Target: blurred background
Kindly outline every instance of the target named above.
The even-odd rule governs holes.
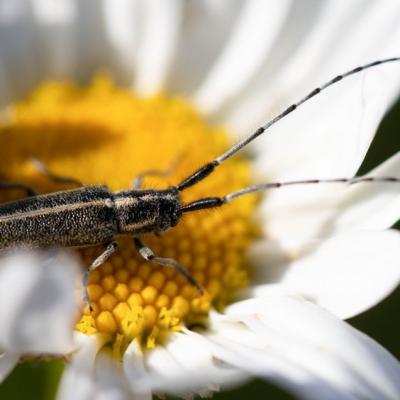
[[[54,362],[34,361],[36,362],[24,363],[17,367],[0,387],[0,399],[15,400],[24,398],[32,400],[54,400],[58,382],[63,368],[62,362]],[[399,320],[400,288],[384,301],[369,311],[349,320],[350,324],[373,338],[381,344],[396,357],[400,360],[400,325]],[[400,150],[400,100],[393,107],[381,124],[377,135],[361,168],[360,173],[366,172]],[[233,390],[217,394],[212,398],[216,400],[234,400],[246,398],[259,399],[289,400],[294,398],[275,387],[262,381],[256,380],[244,386]],[[398,223],[396,228],[400,228]]]

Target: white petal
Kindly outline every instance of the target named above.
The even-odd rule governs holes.
[[[76,48],[76,29],[75,25],[76,17],[76,5],[74,1],[70,0],[62,0],[55,2],[51,0],[33,0],[32,4],[36,27],[36,35],[37,41],[36,51],[39,55],[40,69],[42,79],[53,79],[72,78],[75,71],[77,59]]]
[[[93,397],[97,400],[118,400],[131,399],[131,397],[126,386],[126,382],[123,378],[120,361],[114,358],[109,350],[102,350],[96,359],[95,378],[95,393]]]
[[[173,333],[164,347],[160,346],[147,352],[144,359],[139,344],[133,341],[124,356],[123,368],[132,392],[136,396],[151,396],[151,392],[177,394],[187,397],[200,392],[204,394],[219,388],[219,383],[240,382],[240,378],[245,379],[245,374],[229,369],[216,366],[209,348],[205,343],[181,333]]]
[[[222,362],[253,374],[259,377],[273,382],[282,388],[293,394],[298,398],[310,400],[354,400],[354,397],[334,385],[326,379],[313,373],[300,366],[282,359],[278,356],[274,355],[262,348],[254,348],[254,345],[248,342],[253,342],[258,338],[247,331],[248,338],[242,338],[231,341],[225,337],[219,338],[218,334],[210,340],[215,346],[214,351],[216,359]]]
[[[269,50],[278,34],[289,9],[290,1],[286,0],[278,2],[250,0],[246,2],[227,44],[215,64],[211,68],[205,80],[192,98],[194,103],[204,114],[214,113],[227,102],[238,95],[242,89],[266,59]]]
[[[365,72],[357,77],[352,77],[332,87],[312,100],[296,113],[285,118],[257,143],[257,152],[259,156],[257,163],[258,170],[263,171],[271,180],[296,179],[318,177],[327,177],[352,176],[357,172],[375,134],[379,123],[388,107],[394,99],[400,84],[400,76],[397,63],[392,63]]]
[[[4,64],[0,58],[0,108],[3,110],[7,105],[12,98],[11,91],[7,78],[6,70],[5,69]]]
[[[17,364],[19,360],[20,355],[14,353],[6,352],[1,354],[0,355],[0,383],[3,382],[8,375]]]
[[[321,398],[331,398],[334,390],[342,394],[344,398],[383,399],[397,399],[400,395],[400,365],[388,352],[370,338],[318,307],[297,297],[280,297],[272,295],[263,301],[251,300],[237,303],[226,310],[226,319],[213,318],[214,329],[217,333],[208,337],[224,349],[223,359],[232,355],[226,361],[257,374],[270,378],[285,386],[284,380],[293,380],[287,388],[299,394],[304,398],[317,399],[315,389],[317,385],[328,390],[319,392]]]
[[[186,365],[182,365],[179,360],[174,355],[174,354],[164,347],[158,347],[146,354],[145,362],[146,368],[151,378],[152,391],[155,392],[175,393],[185,397],[191,397],[199,390],[207,388],[198,387],[198,380],[196,376],[188,376],[185,369]]]
[[[367,182],[354,185],[319,184],[288,187],[277,190],[271,190],[265,193],[265,198],[259,209],[259,220],[263,221],[265,231],[269,238],[277,240],[283,244],[298,241],[327,236],[344,231],[385,229],[397,222],[400,216],[400,187],[398,183],[392,182]],[[398,177],[400,168],[399,164],[400,154],[397,154],[380,166],[367,174],[367,176],[382,177]],[[319,178],[320,174],[312,177]]]
[[[269,109],[274,110],[275,104],[280,104],[285,101],[289,103],[298,92],[298,86],[303,84],[304,76],[313,72],[321,64],[322,54],[326,57],[333,37],[344,34],[354,25],[354,19],[348,18],[353,14],[361,13],[361,4],[364,0],[350,2],[342,2],[328,1],[317,3],[309,3],[307,8],[302,4],[293,3],[293,9],[286,24],[287,33],[279,36],[275,50],[271,55],[270,64],[256,75],[251,83],[244,91],[228,115],[229,125],[241,132],[252,129],[258,118],[264,118],[265,111]],[[279,76],[279,85],[275,82]],[[309,89],[306,84],[304,91]],[[288,93],[292,96],[288,100]],[[261,112],[261,106],[265,108]]]
[[[349,318],[362,312],[377,304],[394,290],[400,282],[400,268],[398,268],[398,261],[400,257],[400,234],[396,231],[380,231],[378,232],[363,232],[347,233],[334,236],[324,241],[315,241],[304,247],[302,253],[292,255],[292,260],[285,265],[280,264],[281,276],[275,278],[284,286],[300,292],[307,298],[342,318]],[[256,286],[253,292],[256,296],[263,297],[264,293],[269,290],[269,284]],[[263,267],[263,260],[257,261],[261,278]],[[267,277],[272,277],[267,271]]]
[[[144,14],[144,22],[143,32],[140,38],[137,57],[135,88],[138,93],[143,94],[153,94],[163,89],[168,75],[173,56],[175,52],[180,28],[183,9],[183,4],[182,0],[174,0],[170,1],[160,0],[147,0],[143,2]]]
[[[265,95],[268,101],[278,102],[282,100],[279,96],[280,92],[276,93],[269,90],[269,86],[275,81],[276,77],[285,66],[291,60],[307,41],[308,37],[316,30],[320,36],[323,32],[325,27],[331,23],[331,20],[326,19],[324,24],[319,23],[322,13],[328,14],[332,20],[335,20],[335,11],[332,6],[328,12],[324,11],[330,3],[329,1],[322,2],[316,1],[302,2],[292,1],[291,8],[287,18],[267,58],[260,69],[255,73],[251,80],[236,99],[232,106],[225,111],[225,118],[221,118],[221,122],[225,121],[234,133],[242,134],[252,128],[258,122],[254,117],[252,106],[257,110],[259,106],[265,106],[263,109],[264,113],[272,108],[267,106]]]
[[[101,335],[95,335],[89,336],[77,333],[76,336],[76,341],[79,347],[79,349],[73,357],[71,362],[67,367],[63,374],[58,390],[57,397],[58,400],[68,400],[72,399],[79,400],[86,400],[92,397],[95,389],[94,373],[95,367],[95,360],[98,352],[104,344],[106,340],[106,337]]]
[[[151,392],[150,388],[152,384],[151,379],[149,374],[144,367],[144,363],[143,356],[140,344],[135,340],[133,340],[127,349],[124,354],[123,361],[123,368],[127,381],[130,386],[131,392],[135,394],[136,397],[144,400],[151,399]]]
[[[259,179],[265,181],[284,181],[296,179],[336,177],[343,176],[351,177],[356,171],[361,163],[375,132],[378,123],[397,90],[399,77],[397,63],[366,72],[363,76],[350,78],[347,82],[343,82],[317,98],[293,115],[282,121],[255,144],[258,160],[255,164]],[[341,188],[327,185],[317,185],[313,187],[295,187],[266,193],[266,198],[261,207],[261,214],[264,221],[268,237],[278,241],[285,242],[324,235],[333,228],[332,220],[336,217],[337,199],[342,197]],[[400,27],[390,41],[392,53],[400,41]],[[337,4],[339,10],[337,24],[345,14]],[[243,112],[247,121],[252,118],[245,108]],[[386,7],[382,6],[379,17],[388,12]],[[386,54],[388,46],[382,46],[382,54]],[[370,9],[367,18],[373,18]],[[394,7],[391,1],[389,11]]]
[[[266,239],[262,239],[253,243],[246,256],[252,268],[252,282],[255,287],[266,285],[270,285],[279,284],[290,267],[291,263],[296,260],[297,253],[290,248],[284,248],[280,242]],[[252,297],[254,293],[251,288],[249,289]],[[249,297],[247,294],[245,297]]]
[[[357,230],[370,230],[385,229],[390,227],[398,221],[400,217],[400,184],[387,182],[389,183],[365,183],[354,186],[351,191],[346,191],[342,199],[339,200],[339,208],[335,215],[334,226],[334,231]],[[367,174],[376,177],[382,176],[391,177],[400,177],[400,151],[393,156],[378,167]]]
[[[137,50],[139,35],[139,13],[140,5],[138,0],[103,0],[104,19],[105,27],[110,44],[114,53],[114,57],[118,58],[118,63],[123,71],[123,74],[128,78],[126,79],[131,85],[133,70],[137,55]]]
[[[218,365],[215,361],[210,347],[204,341],[190,335],[186,329],[184,333],[176,333],[172,334],[165,346],[166,351],[181,368],[176,374],[170,375],[164,373],[166,380],[159,382],[155,381],[153,388],[156,391],[169,393],[186,397],[201,393],[205,396],[216,390],[219,390],[221,385],[225,387],[229,386],[238,385],[248,378],[246,374],[222,365]],[[157,369],[161,370],[162,366]]]
[[[178,50],[171,73],[170,81],[168,85],[169,91],[184,94],[189,94],[199,85],[213,63],[218,54],[223,48],[230,35],[235,20],[239,14],[243,5],[243,0],[199,0],[186,3],[185,12],[181,34],[179,38],[179,43]]]
[[[263,74],[255,78],[253,82],[242,95],[230,117],[230,126],[242,132],[252,129],[260,122],[269,118],[277,106],[281,108],[289,104],[297,98],[320,83],[347,69],[376,58],[397,53],[394,49],[398,47],[397,20],[400,11],[398,2],[394,0],[386,0],[379,2],[368,2],[362,0],[358,1],[346,2],[327,1],[323,3],[322,11],[314,21],[305,21],[311,27],[307,32],[308,36],[301,37],[301,42],[295,35],[290,39],[297,45],[291,48],[291,54],[286,65],[281,61],[274,74],[269,69]],[[388,43],[394,41],[394,48],[389,48]],[[271,56],[273,59],[281,57],[279,53]],[[371,31],[369,26],[375,26],[375,30]],[[293,23],[299,23],[295,17]],[[310,7],[312,11],[316,5]]]
[[[41,23],[46,22],[50,24],[57,24],[72,20],[75,14],[74,0],[61,0],[56,3],[49,0],[32,0],[33,9],[35,16],[39,19]]]
[[[32,10],[32,7],[23,0],[2,0],[0,3],[0,58],[2,67],[10,90],[11,100],[15,100],[19,96],[24,94],[33,87],[40,75],[38,67],[38,56],[35,52],[36,46],[35,28]]]
[[[259,156],[256,165],[259,175],[270,181],[281,181],[306,178],[320,178],[345,176],[350,177],[358,170],[373,137],[380,119],[398,91],[400,80],[397,64],[393,63],[348,79],[315,98],[295,114],[289,116],[277,125],[265,136],[257,140],[255,151]],[[264,209],[270,235],[275,238],[289,235],[299,229],[313,231],[313,220],[309,229],[309,221],[314,209],[321,213],[320,207],[313,207],[309,201],[313,201],[315,205],[328,203],[330,196],[333,200],[336,192],[322,188],[309,188],[302,191],[298,186],[290,190],[271,193]],[[400,41],[400,29],[392,38],[397,46]],[[284,225],[279,225],[281,216],[286,216],[284,223],[288,223],[290,230]],[[388,55],[383,45],[379,54]],[[305,213],[297,213],[298,209],[308,209]],[[251,116],[243,110],[245,117],[251,120]],[[315,219],[320,218],[316,214]]]
[[[285,181],[299,179],[314,179],[332,177],[351,177],[356,172],[375,133],[377,126],[396,87],[396,76],[400,77],[395,64],[367,72],[364,78],[348,83],[346,92],[342,94],[339,85],[331,91],[323,98],[308,105],[293,120],[285,119],[279,127],[264,138],[266,144],[258,143],[259,158],[255,165],[259,176],[264,176],[263,180],[274,181]],[[343,186],[321,185],[312,186],[294,187],[266,193],[267,197],[261,207],[262,216],[268,225],[267,229],[269,237],[280,240],[288,240],[292,237],[314,237],[327,234],[326,230],[333,229],[332,221],[338,210],[337,200],[344,198]],[[324,121],[324,112],[328,119]],[[335,101],[331,103],[330,97]]]
[[[337,201],[344,192],[349,189],[342,184],[334,185],[324,185],[320,185],[296,186],[267,191],[263,200],[257,212],[257,219],[261,224],[268,239],[276,241],[286,248],[300,245],[305,241],[315,238],[323,237],[332,233],[332,228],[335,215],[338,206]],[[318,176],[312,177],[318,179]]]
[[[0,332],[0,347],[19,353],[35,352],[46,353],[62,353],[70,351],[73,347],[72,334],[76,309],[75,298],[75,285],[79,275],[77,260],[72,255],[57,251],[46,253],[17,253],[2,259],[0,269],[0,318],[2,322],[2,328]]]
[[[150,376],[153,383],[157,388],[158,385],[163,386],[167,384],[165,383],[176,381],[179,377],[183,375],[184,369],[164,347],[159,347],[145,354],[145,362],[146,368]],[[156,388],[152,388],[153,390]]]
[[[314,27],[309,38],[304,43],[285,68],[281,68],[275,82],[286,87],[289,79],[294,87],[306,89],[316,77],[322,80],[328,79],[335,71],[350,68],[358,61],[371,59],[379,55],[395,53],[398,46],[395,39],[393,48],[387,39],[395,34],[398,30],[397,18],[400,12],[399,3],[395,0],[389,0],[370,2],[363,0],[342,3],[331,0],[326,3],[323,13],[316,21],[318,25]],[[373,32],[369,29],[371,25],[377,27]]]
[[[107,34],[104,28],[104,23],[103,8],[99,6],[99,0],[88,0],[84,1],[75,1],[77,10],[76,13],[75,38],[76,63],[77,63],[75,79],[79,81],[89,81],[92,77],[94,73],[98,71],[99,67],[111,69],[115,62],[112,58],[108,41]],[[119,76],[113,76],[117,79]]]
[[[285,354],[281,349],[287,346],[289,351],[292,350],[293,344],[288,338],[273,330],[267,334],[258,334],[251,331],[243,322],[249,320],[249,316],[236,318],[224,317],[214,314],[211,320],[211,334],[205,335],[202,340],[210,341],[209,345],[212,346],[215,359],[244,371],[270,380],[301,398],[320,400],[353,399],[350,395],[324,377],[308,368],[304,363],[300,363]],[[200,336],[196,333],[192,332],[191,335]]]

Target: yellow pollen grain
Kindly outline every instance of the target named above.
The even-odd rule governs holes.
[[[142,298],[141,294],[137,293],[132,293],[129,297],[127,302],[131,308],[135,308],[138,306],[142,306],[144,302],[143,298]]]
[[[113,291],[115,297],[120,301],[125,301],[128,297],[130,293],[130,291],[127,285],[122,283],[118,283],[120,284],[117,284]],[[91,299],[93,298],[91,297],[90,297]]]
[[[112,311],[114,307],[117,303],[118,301],[116,297],[110,293],[107,293],[102,296],[99,299],[98,303],[101,309],[109,310]]]
[[[121,302],[117,304],[113,310],[113,314],[115,319],[119,322],[125,317],[130,310],[130,307],[128,303],[126,302]]]
[[[143,310],[144,313],[145,325],[149,328],[153,327],[156,323],[158,313],[157,312],[156,308],[152,305],[146,305]]]
[[[114,317],[110,311],[102,311],[96,318],[96,326],[98,330],[99,331],[105,333],[112,334],[116,333],[117,329],[116,321]]]
[[[162,288],[165,282],[165,276],[161,271],[157,271],[153,273],[152,273],[148,280],[149,284],[153,287],[159,290]]]
[[[130,277],[130,274],[128,270],[124,269],[120,269],[115,273],[115,277],[117,281],[117,282],[124,283],[128,281]]]
[[[110,275],[107,275],[102,279],[101,284],[105,291],[110,291],[114,288],[116,284],[116,280],[114,276]]]
[[[142,288],[144,286],[144,282],[143,281],[140,277],[136,276],[135,276],[131,278],[129,282],[129,289],[133,292],[139,292]]]
[[[108,276],[113,273],[113,265],[109,262],[107,261],[103,263],[102,267],[101,272],[103,276]]]
[[[152,286],[147,286],[141,291],[141,295],[143,300],[145,304],[152,304],[154,303],[157,296],[158,292],[156,288]]]
[[[92,300],[93,301],[97,301],[103,293],[103,289],[100,285],[96,284],[90,284],[88,288],[89,295]]]
[[[163,292],[164,293],[168,296],[172,298],[175,296],[178,290],[178,286],[177,282],[173,281],[168,281],[165,286]]]
[[[170,297],[164,293],[162,293],[157,299],[155,303],[157,308],[159,308],[168,307],[168,306],[170,302]]]
[[[29,98],[14,105],[11,110],[9,119],[0,124],[0,175],[3,180],[19,182],[33,187],[41,193],[70,189],[73,185],[53,182],[34,168],[30,160],[32,156],[44,162],[53,173],[78,179],[86,185],[105,184],[113,191],[129,188],[135,176],[147,170],[165,170],[175,163],[176,167],[168,177],[150,176],[144,179],[144,188],[164,188],[177,183],[196,169],[227,149],[231,143],[224,129],[209,126],[187,102],[180,98],[161,95],[141,99],[128,90],[117,88],[108,77],[97,77],[86,89],[70,83],[53,82],[42,85]],[[229,205],[214,211],[186,213],[177,225],[159,237],[147,234],[142,240],[159,256],[174,258],[188,269],[207,292],[201,297],[184,277],[171,268],[159,266],[141,259],[133,247],[132,238],[118,238],[118,250],[96,270],[90,273],[88,290],[93,309],[92,313],[86,308],[76,326],[77,330],[86,334],[105,333],[111,335],[115,352],[120,354],[133,338],[138,338],[144,347],[153,347],[171,331],[177,331],[184,324],[203,323],[211,307],[220,309],[233,299],[237,291],[248,284],[249,274],[244,255],[256,232],[251,218],[257,199],[253,196],[245,196]],[[185,203],[209,196],[221,196],[250,184],[250,172],[248,162],[239,156],[229,160],[203,181],[182,193],[181,202]],[[103,245],[79,249],[83,265],[88,266],[104,249]],[[0,193],[2,201],[19,198],[23,195],[18,191],[5,191]]]
[[[124,252],[124,257],[128,259],[125,267],[131,274],[134,274],[136,272],[138,264],[138,262],[130,257],[130,252],[128,251],[126,252]]]

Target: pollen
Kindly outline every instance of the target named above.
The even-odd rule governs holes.
[[[32,158],[39,159],[55,174],[76,179],[85,185],[106,184],[112,191],[130,188],[135,177],[150,170],[169,171],[165,176],[150,175],[144,178],[143,188],[161,189],[178,183],[196,169],[220,154],[233,143],[224,128],[210,126],[184,98],[161,95],[143,99],[128,90],[119,88],[106,76],[96,76],[88,87],[79,87],[72,83],[49,82],[42,85],[28,98],[17,103],[9,109],[0,127],[1,180],[23,183],[42,193],[72,189],[74,185],[55,181],[35,167]],[[90,274],[88,290],[93,311],[85,307],[76,325],[77,330],[86,334],[103,333],[108,334],[115,353],[120,354],[133,339],[139,339],[144,348],[151,348],[164,340],[170,331],[179,331],[183,325],[189,328],[207,325],[207,316],[211,308],[221,310],[248,284],[250,271],[245,259],[245,253],[257,232],[252,216],[257,200],[253,195],[244,197],[216,210],[202,211],[185,214],[177,226],[158,236],[149,234],[141,238],[157,256],[174,258],[188,270],[206,291],[202,296],[183,276],[174,270],[145,261],[135,251],[131,237],[118,238],[118,250],[103,264]],[[181,200],[183,204],[205,197],[224,195],[250,184],[250,170],[248,160],[235,156],[203,181],[182,193]],[[84,269],[104,250],[104,244],[78,249]],[[18,199],[24,194],[14,190],[1,192],[1,201]]]

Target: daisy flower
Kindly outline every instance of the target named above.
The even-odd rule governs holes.
[[[119,250],[90,275],[88,289],[93,311],[84,306],[76,318],[74,300],[75,263],[64,256],[51,257],[18,255],[4,262],[4,295],[12,307],[0,313],[6,315],[1,339],[0,377],[5,377],[21,355],[63,355],[68,361],[58,392],[58,399],[151,398],[152,394],[205,395],[256,376],[272,381],[299,397],[307,399],[395,399],[400,397],[400,363],[377,343],[342,321],[377,304],[397,286],[400,278],[398,232],[388,229],[399,219],[399,189],[391,183],[372,184],[299,186],[267,192],[264,197],[245,196],[214,212],[190,213],[161,237],[145,236],[146,243],[158,256],[174,258],[187,268],[206,291],[202,297],[177,271],[143,261],[134,250],[131,238],[119,238]],[[0,129],[0,173],[3,181],[20,182],[43,193],[74,188],[69,183],[56,182],[32,164],[32,156],[42,161],[54,175],[72,177],[86,185],[105,184],[115,191],[128,188],[135,176],[147,171],[168,171],[167,177],[151,174],[144,179],[144,188],[162,188],[175,184],[228,148],[238,139],[322,82],[347,69],[377,59],[397,55],[400,43],[400,5],[397,0],[339,2],[335,1],[256,1],[110,0],[96,1],[4,0],[0,2],[0,93],[3,112]],[[399,66],[393,63],[362,73],[318,96],[250,146],[251,160],[243,152],[225,163],[209,177],[182,194],[182,203],[209,196],[221,196],[257,182],[272,182],[298,179],[352,177],[357,173],[382,117],[400,90]],[[400,157],[398,153],[370,173],[374,176],[398,176]],[[103,250],[102,245],[75,251],[86,268]],[[1,193],[3,201],[21,198],[20,190]],[[21,289],[14,294],[9,288],[19,278]],[[49,325],[43,337],[40,320]],[[73,342],[69,335],[75,329]]]

